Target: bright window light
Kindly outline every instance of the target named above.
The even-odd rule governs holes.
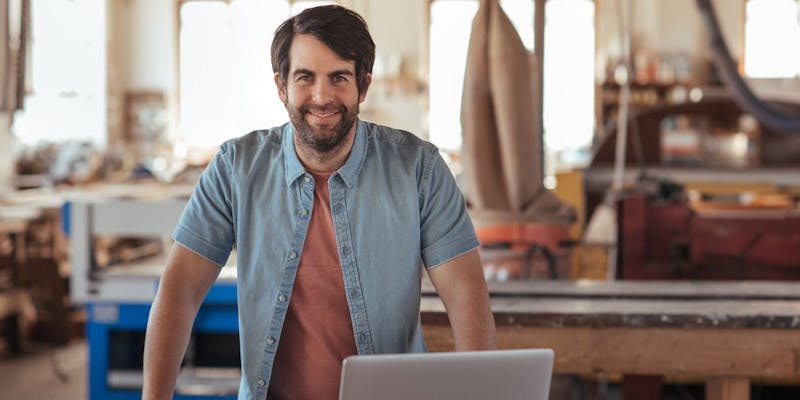
[[[319,6],[326,5],[336,4],[336,1],[323,1],[305,0],[303,1],[295,1],[291,3],[290,13],[293,17],[306,9]]]
[[[595,62],[594,3],[590,0],[549,0],[546,4],[544,71],[544,80],[543,121],[545,133],[545,147],[548,152],[559,153],[564,157],[572,159],[572,155],[565,154],[589,148],[594,132],[594,70]]]
[[[455,152],[460,150],[462,142],[460,115],[461,101],[468,44],[471,28],[472,20],[478,8],[478,2],[473,0],[432,1],[430,9],[430,64],[429,69],[430,79],[429,94],[430,98],[429,121],[429,140],[444,150]]]
[[[15,113],[12,131],[21,143],[31,145],[41,142],[81,141],[90,142],[99,148],[105,147],[107,126],[106,101],[106,2],[101,0],[36,0],[31,2],[31,37],[30,46],[32,69],[30,78],[31,92],[24,97],[24,109]]]
[[[254,130],[268,128],[285,123],[288,119],[284,105],[280,102],[274,82],[270,58],[270,48],[275,29],[287,18],[313,6],[336,3],[329,1],[297,1],[290,4],[288,0],[234,0],[229,2],[219,1],[190,1],[183,3],[180,12],[181,23],[180,42],[180,122],[182,137],[188,147],[194,149],[214,148],[225,140],[242,135]]]
[[[800,40],[800,6],[796,0],[749,0],[746,5],[745,26],[745,71],[747,76],[754,78],[790,78],[800,75],[800,51],[798,47]]]
[[[287,120],[285,108],[278,98],[271,67],[269,51],[274,31],[289,14],[289,2],[281,0],[236,0],[229,2],[217,2],[203,1],[184,3],[180,10],[181,26],[180,39],[180,128],[183,139],[189,148],[211,148],[230,138],[242,135],[253,130],[267,128],[281,124]]]

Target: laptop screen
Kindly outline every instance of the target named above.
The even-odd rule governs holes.
[[[548,400],[554,355],[551,349],[528,349],[469,352],[432,353],[352,356],[343,361],[339,400],[372,400],[376,399],[391,400],[453,400],[476,399],[517,400]]]

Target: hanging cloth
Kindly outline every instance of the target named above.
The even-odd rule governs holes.
[[[533,76],[536,68],[513,25],[496,0],[482,0],[473,22],[468,49],[461,112],[463,139],[463,185],[471,216],[477,227],[501,224],[537,222],[568,225],[575,219],[574,211],[543,186],[541,151],[542,136],[537,92],[542,89],[534,87]]]

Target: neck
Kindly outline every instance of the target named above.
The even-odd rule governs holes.
[[[293,139],[295,151],[304,167],[315,172],[332,172],[337,170],[346,163],[354,142],[356,124],[354,124],[344,141],[338,147],[326,152],[319,152],[308,146],[295,136]]]

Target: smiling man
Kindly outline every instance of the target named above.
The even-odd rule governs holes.
[[[458,188],[435,147],[410,133],[358,120],[359,105],[367,97],[375,49],[365,23],[358,14],[336,5],[311,8],[283,23],[276,32],[271,51],[275,83],[291,120],[285,125],[227,141],[201,177],[173,235],[175,243],[150,314],[144,354],[144,399],[170,399],[197,310],[235,244],[237,251],[237,276],[242,376],[239,399],[337,399],[342,359],[352,354],[425,352],[419,316],[420,285],[423,265],[447,308],[458,350],[494,349],[494,324],[477,248],[478,242]]]

